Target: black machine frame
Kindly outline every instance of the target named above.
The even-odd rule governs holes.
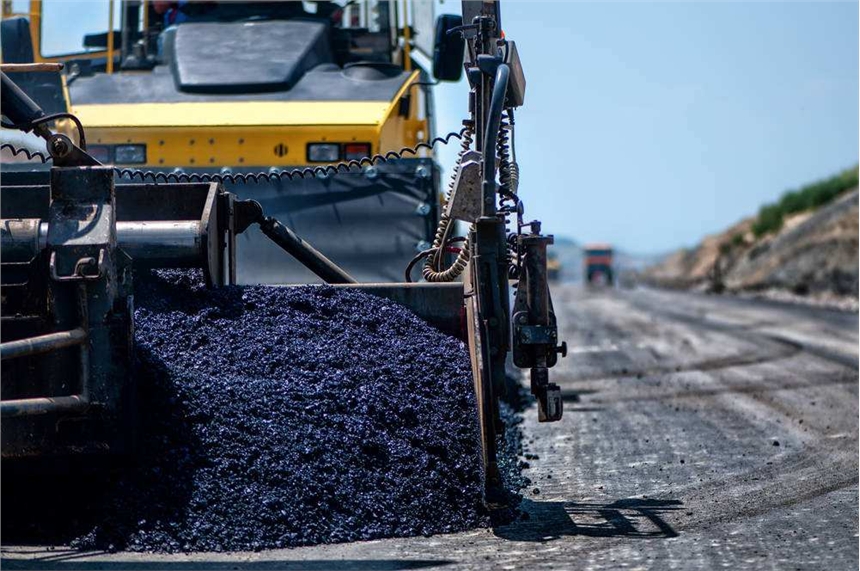
[[[487,503],[494,506],[503,493],[497,462],[497,438],[503,431],[498,400],[506,395],[509,353],[517,367],[529,369],[531,389],[542,423],[562,419],[561,391],[547,373],[566,352],[566,344],[560,343],[547,278],[547,249],[554,237],[541,234],[541,222],[523,220],[523,203],[517,193],[519,176],[513,152],[513,112],[524,103],[525,79],[515,44],[501,34],[498,3],[484,0],[476,13],[475,2],[464,2],[464,13],[473,13],[471,20],[444,32],[464,35],[468,54],[464,67],[470,86],[468,119],[460,137],[464,147],[434,245],[412,260],[425,259],[424,275],[430,284],[361,284],[278,219],[266,215],[259,201],[240,199],[224,189],[222,180],[189,183],[171,180],[170,175],[154,174],[154,184],[115,185],[115,169],[102,166],[86,152],[82,128],[80,145],[45,128],[49,117],[3,73],[3,113],[13,126],[42,135],[52,162],[49,184],[34,183],[32,173],[3,174],[3,335],[0,358],[18,361],[7,383],[7,367],[3,372],[2,416],[4,457],[36,455],[49,451],[122,451],[116,426],[134,418],[133,379],[129,367],[132,351],[132,269],[135,264],[151,267],[203,267],[212,286],[236,282],[236,237],[254,224],[270,240],[327,283],[358,288],[402,302],[444,330],[464,334],[470,351],[481,432]],[[57,417],[81,419],[88,430],[74,432],[69,446],[56,438]],[[448,238],[456,217],[471,224],[467,237]],[[56,380],[76,363],[75,389]],[[451,268],[443,271],[449,247],[463,243]],[[45,371],[34,366],[36,355],[47,355]],[[42,421],[40,436],[34,440],[32,429]],[[450,283],[463,272],[463,283]],[[12,424],[24,417],[31,424]],[[168,230],[158,222],[171,222]]]

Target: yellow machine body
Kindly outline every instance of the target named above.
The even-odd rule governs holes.
[[[146,144],[146,162],[140,166],[154,167],[236,166],[290,166],[313,164],[305,155],[309,143],[369,143],[372,154],[418,144],[421,133],[426,133],[426,120],[399,117],[396,112],[396,102],[249,102],[236,103],[164,103],[142,104],[72,105],[71,109],[87,127],[90,143],[107,145],[128,144]]]
[[[365,163],[328,180],[313,177],[258,180],[258,174],[326,165],[413,147],[432,138],[432,109],[428,75],[414,63],[418,51],[430,62],[433,49],[410,37],[434,38],[433,15],[425,16],[423,26],[412,21],[422,13],[408,0],[368,0],[317,4],[317,9],[334,11],[305,17],[303,2],[254,2],[188,3],[188,20],[170,24],[151,2],[140,0],[91,0],[75,3],[74,12],[60,0],[3,2],[3,18],[33,49],[15,55],[39,62],[64,62],[64,74],[24,86],[48,113],[71,112],[85,127],[88,152],[102,163],[143,172],[253,175],[254,184],[225,183],[226,188],[244,198],[253,198],[362,281],[399,281],[409,260],[432,241],[440,209],[440,169],[428,148],[377,164],[369,172]],[[240,282],[313,282],[312,277],[253,236],[239,245],[247,273],[240,272]],[[235,82],[233,78],[256,65],[261,71],[254,81]],[[183,83],[188,72],[213,83],[202,87]],[[338,147],[338,157],[311,153],[311,147]],[[75,141],[74,125],[61,121],[56,127]],[[61,41],[69,35],[63,27],[73,27],[80,35]],[[190,13],[210,7],[215,11],[206,16]],[[245,27],[258,30],[239,39]],[[134,159],[119,150],[135,148]],[[44,94],[40,90],[50,81],[55,86]]]
[[[78,117],[86,127],[90,144],[101,145],[134,144],[146,145],[146,161],[132,165],[150,168],[167,167],[192,169],[202,167],[275,167],[320,164],[307,158],[308,143],[368,143],[372,154],[413,146],[430,138],[430,124],[424,106],[424,94],[417,84],[421,72],[412,70],[411,45],[407,40],[391,57],[411,74],[392,98],[375,101],[347,99],[335,101],[260,101],[80,104],[73,99],[63,77],[63,92],[67,109]],[[3,18],[23,17],[28,19],[34,62],[77,62],[84,60],[105,62],[105,73],[118,75],[148,73],[144,71],[124,71],[119,68],[120,46],[111,46],[113,57],[107,58],[108,50],[93,50],[56,56],[43,56],[42,49],[45,38],[52,31],[43,29],[44,1],[17,2],[3,1]],[[105,26],[116,27],[121,1],[103,0],[112,16]],[[398,13],[407,14],[406,1],[396,0]],[[73,126],[63,123],[60,129],[73,135]],[[138,2],[146,15],[150,2]],[[81,2],[82,10],[98,2]],[[423,151],[423,156],[430,156],[432,151]],[[399,28],[401,40],[405,28]],[[149,24],[144,17],[144,31]]]

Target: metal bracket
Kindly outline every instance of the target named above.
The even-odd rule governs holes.
[[[527,345],[554,345],[557,339],[557,328],[554,326],[532,325],[521,325],[516,327],[516,334],[520,343]]]
[[[250,199],[244,200],[233,200],[233,210],[235,234],[240,234],[253,224],[259,222],[264,219],[262,208],[258,201]]]
[[[560,387],[552,382],[546,385],[538,396],[539,408],[539,422],[553,422],[561,420],[563,413],[563,402]]]
[[[513,329],[513,361],[516,366],[522,368],[530,368],[536,365],[535,355],[539,352],[546,355],[546,366],[551,368],[556,365],[559,353],[563,358],[567,353],[566,341],[556,346],[558,336],[556,318],[554,312],[550,311],[549,316],[549,325],[528,325],[528,310],[521,309],[524,305],[522,294],[518,294],[515,301],[515,311],[512,317]]]
[[[472,223],[480,217],[482,209],[481,175],[481,162],[482,154],[477,151],[469,151],[463,155],[459,166],[450,197],[445,207],[445,215],[450,218]]]
[[[105,260],[106,252],[104,248],[99,249],[98,260],[90,256],[80,258],[75,264],[72,274],[66,276],[62,276],[58,274],[56,262],[57,252],[52,250],[49,262],[50,277],[54,280],[60,282],[87,280],[98,280],[104,275],[105,267]],[[96,266],[97,272],[94,274],[85,272],[85,268]]]
[[[60,134],[53,134],[47,142],[47,149],[53,160],[54,166],[59,167],[86,166],[104,166],[86,152],[73,143],[67,136]]]

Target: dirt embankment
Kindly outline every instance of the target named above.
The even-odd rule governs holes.
[[[709,236],[693,249],[680,250],[643,272],[642,277],[647,283],[663,287],[739,292],[785,291],[800,295],[831,295],[858,297],[858,190],[854,188],[817,210],[798,213],[786,218],[780,230],[757,238],[752,230],[755,217],[745,219],[721,233]]]

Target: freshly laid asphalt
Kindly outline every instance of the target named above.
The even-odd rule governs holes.
[[[858,314],[769,302],[648,290],[587,291],[575,286],[554,287],[554,302],[570,353],[552,373],[564,392],[566,414],[560,423],[538,424],[534,407],[524,411],[523,472],[530,480],[522,506],[528,516],[508,525],[426,537],[388,539],[255,552],[154,555],[146,553],[89,553],[35,546],[2,545],[4,569],[455,569],[544,568],[567,569],[857,569],[858,557]]]

